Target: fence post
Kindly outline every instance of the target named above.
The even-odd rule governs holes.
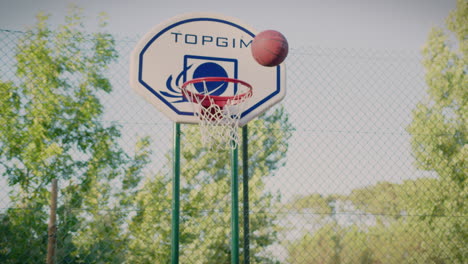
[[[52,182],[51,196],[50,203],[50,215],[48,227],[48,235],[47,258],[47,264],[54,264],[55,257],[56,239],[56,233],[57,229],[56,222],[57,197],[57,179],[53,179]]]
[[[250,264],[250,239],[249,216],[249,191],[248,156],[248,127],[246,124],[242,129],[243,137],[242,144],[243,152],[242,150],[243,182],[243,212],[244,226],[243,230],[244,236],[244,264]]]
[[[231,151],[231,206],[232,210],[231,215],[231,264],[239,264],[239,216],[238,212],[239,208],[238,201],[238,193],[239,189],[238,182],[238,147],[236,142],[232,141],[231,143],[234,147]]]
[[[171,222],[171,264],[179,264],[179,229],[180,207],[180,138],[181,134],[180,123],[174,123],[174,138],[173,161],[172,200],[172,208],[171,215],[172,213]]]

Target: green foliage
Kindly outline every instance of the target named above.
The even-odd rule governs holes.
[[[181,185],[180,263],[230,263],[230,151],[209,151],[202,146],[199,129],[195,126],[183,126],[182,135]],[[278,228],[275,224],[276,217],[268,208],[276,208],[279,196],[265,191],[265,177],[272,177],[276,170],[283,165],[292,129],[283,107],[278,109],[249,123],[249,183],[251,236],[251,263],[275,263],[274,258],[267,254],[266,248],[277,240]],[[142,191],[137,196],[138,212],[129,226],[134,239],[130,242],[131,253],[129,257],[132,263],[167,263],[169,259],[170,241],[171,180],[169,176],[158,174],[155,179],[146,181]],[[172,164],[169,157],[166,164]]]
[[[356,226],[351,226],[341,231],[341,235],[340,242],[342,247],[339,255],[340,263],[347,264],[362,264],[379,263],[374,256],[374,252],[376,248],[380,251],[384,251],[385,249],[373,247],[372,241],[369,241],[369,235],[361,229]]]
[[[425,208],[432,205],[436,200],[434,195],[440,188],[438,179],[424,178],[415,180],[408,180],[400,184],[393,184],[385,182],[352,191],[350,195],[340,197],[337,201],[341,203],[351,202],[354,208],[344,212],[338,208],[337,216],[330,213],[325,219],[318,223],[320,227],[312,233],[308,232],[301,238],[289,245],[291,263],[316,263],[306,256],[312,256],[314,260],[318,257],[322,262],[317,263],[411,263],[419,262],[428,263],[452,263],[453,257],[450,253],[453,249],[454,241],[441,240],[445,235],[449,223],[444,215],[423,215]],[[327,223],[344,214],[352,215],[356,212],[363,217],[356,223],[348,222],[346,227],[338,225],[332,227]],[[320,197],[319,201],[330,201],[337,197],[331,196],[323,197],[316,194],[297,199],[299,207],[305,201]],[[336,253],[334,260],[331,256],[323,256],[322,252]],[[316,203],[309,203],[313,213]],[[294,209],[295,202],[287,205]],[[433,225],[427,224],[430,218]]]
[[[129,224],[129,231],[132,235],[133,239],[131,239],[128,246],[131,252],[127,257],[129,263],[170,263],[171,241],[170,242],[171,224],[171,190],[170,177],[166,177],[162,175],[157,175],[152,179],[148,179],[144,182],[144,186],[135,197],[137,210],[136,214],[131,220]],[[185,241],[185,238],[180,239]]]
[[[105,74],[108,66],[117,57],[112,36],[104,33],[85,34],[80,9],[71,8],[65,24],[55,31],[50,30],[47,24],[48,15],[39,14],[36,26],[25,34],[18,44],[16,52],[16,72],[17,82],[0,81],[0,155],[0,171],[12,189],[10,196],[14,208],[0,216],[0,228],[3,235],[0,241],[0,260],[4,263],[24,263],[24,256],[28,254],[34,255],[28,263],[43,262],[45,258],[49,196],[48,187],[52,179],[59,179],[61,202],[58,209],[58,237],[57,260],[69,263],[92,263],[99,261],[121,263],[123,254],[116,253],[126,237],[120,236],[125,217],[123,213],[116,214],[106,213],[118,206],[121,210],[130,202],[124,199],[128,193],[132,194],[140,179],[141,169],[147,163],[148,151],[148,139],[142,139],[134,157],[129,157],[119,146],[117,141],[120,136],[119,128],[115,124],[105,125],[101,121],[103,110],[100,96],[113,90]]]
[[[419,103],[413,114],[413,122],[407,129],[412,135],[413,150],[416,156],[418,168],[436,171],[441,179],[451,181],[461,187],[464,185],[468,171],[466,165],[468,150],[466,144],[466,133],[468,129],[467,119],[468,107],[468,88],[467,69],[468,52],[466,48],[468,31],[465,24],[459,25],[458,22],[466,22],[468,14],[468,3],[464,1],[458,1],[458,8],[450,16],[448,21],[449,29],[454,31],[458,41],[459,50],[452,51],[449,36],[440,29],[434,29],[431,33],[427,44],[423,50],[425,67],[427,72],[426,77],[429,99],[425,102]]]
[[[395,189],[393,184],[385,182],[379,183],[371,188],[356,189],[351,192],[350,199],[353,203],[358,209],[371,213],[375,215],[391,215],[398,216],[403,209],[398,198],[398,194]]]
[[[43,230],[47,230],[46,217],[44,213],[40,209],[28,208],[19,208],[15,210],[10,210],[5,214],[0,214],[0,263],[10,264],[35,263],[43,263],[45,258],[47,241],[47,232],[40,232]],[[36,258],[36,256],[43,257],[43,258]]]
[[[323,226],[320,230],[312,234],[307,233],[300,239],[292,244],[289,249],[288,263],[292,264],[319,263],[330,263],[337,264],[341,262],[339,257],[341,249],[340,242],[342,239],[343,228],[334,223]]]
[[[310,211],[315,214],[322,215],[330,215],[333,209],[330,205],[331,199],[330,197],[325,197],[320,194],[313,194],[306,196],[299,196],[294,198],[291,202],[286,205],[286,208],[294,210],[306,211]]]
[[[448,216],[443,227],[446,231],[436,239],[445,245],[444,250],[451,252],[452,263],[463,263],[466,259],[466,248],[460,245],[468,244],[467,217],[468,209],[465,204],[468,199],[467,179],[468,171],[467,163],[468,159],[467,133],[468,129],[467,117],[468,109],[468,80],[467,76],[468,54],[468,1],[458,0],[457,9],[452,12],[447,21],[447,27],[453,34],[456,43],[450,42],[450,36],[440,29],[434,29],[431,33],[427,44],[423,50],[426,72],[426,80],[428,87],[428,100],[419,104],[413,112],[413,121],[408,129],[412,136],[412,144],[418,168],[437,172],[440,187],[434,190],[434,202],[420,207],[420,213],[425,215]],[[437,218],[428,218],[427,224],[430,229],[442,228]],[[443,256],[443,250],[439,254]]]

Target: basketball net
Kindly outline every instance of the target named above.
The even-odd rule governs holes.
[[[248,101],[252,96],[252,87],[248,84],[242,81],[236,79],[217,77],[205,77],[191,80],[183,84],[181,88],[183,95],[191,104],[193,109],[193,113],[200,119],[199,126],[202,144],[211,149],[221,149],[236,148],[239,143],[238,129],[241,116],[244,111]],[[232,87],[227,89],[233,90],[232,95],[226,96],[211,95],[216,91],[209,91],[207,87],[209,82],[226,82]],[[200,86],[195,87],[195,83],[203,83],[203,91],[200,91]]]

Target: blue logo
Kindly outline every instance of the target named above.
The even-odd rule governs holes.
[[[212,62],[207,62],[202,64],[196,68],[193,74],[194,79],[198,78],[209,77],[228,77],[226,71],[219,64]],[[196,90],[200,93],[206,93],[217,96],[223,94],[227,87],[227,82],[210,82],[206,84],[206,88],[203,83],[194,83]]]
[[[165,97],[173,103],[178,103],[187,102],[187,99],[183,97],[179,87],[185,82],[192,79],[207,77],[218,77],[237,78],[238,71],[237,68],[238,63],[236,59],[219,58],[189,55],[185,55],[184,58],[183,68],[180,73],[179,72],[174,80],[173,74],[169,76],[166,81],[166,91],[159,91]],[[222,95],[226,90],[228,84],[224,82],[207,82],[206,84],[202,83],[195,83],[195,89],[200,93],[207,93],[211,95]]]

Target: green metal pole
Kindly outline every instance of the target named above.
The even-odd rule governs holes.
[[[172,213],[171,246],[171,264],[179,264],[179,224],[180,202],[180,133],[180,124],[175,122],[174,127],[174,133],[173,166],[173,174],[172,207]]]
[[[232,209],[231,216],[231,264],[239,264],[239,227],[238,196],[238,145],[233,142],[231,143],[236,145],[232,150],[231,161],[231,171],[232,175],[231,180],[231,205]]]
[[[248,184],[249,180],[248,165],[248,129],[246,124],[242,129],[242,155],[243,177],[243,213],[244,225],[243,229],[244,239],[244,264],[250,264],[250,240],[249,242],[250,237],[249,218],[249,189]]]

